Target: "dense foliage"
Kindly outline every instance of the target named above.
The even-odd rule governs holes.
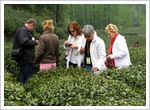
[[[42,34],[42,22],[47,19],[53,19],[54,21],[55,31],[57,35],[58,33],[61,39],[65,39],[67,36],[67,27],[70,21],[76,20],[81,26],[82,27],[87,24],[89,24],[93,25],[96,30],[103,30],[107,24],[112,23],[117,25],[119,29],[124,29],[125,27],[138,26],[142,27],[142,28],[146,29],[146,5],[142,4],[131,4],[133,5],[127,4],[77,4],[29,4],[6,4],[4,10],[4,19],[5,37],[9,37],[13,36],[16,29],[24,24],[27,19],[31,18],[35,18],[37,21],[37,26],[36,30],[34,34],[38,37]],[[138,30],[134,32],[138,33]]]
[[[23,85],[16,81],[16,78],[18,74],[18,68],[15,62],[10,59],[11,43],[5,42],[5,57],[4,62],[5,60],[4,91],[4,102],[5,106],[63,106],[74,106],[78,105],[83,106],[145,106],[146,104],[146,50],[143,48],[145,47],[137,48],[130,47],[131,60],[133,65],[128,68],[126,68],[119,70],[113,69],[109,69],[100,74],[90,74],[87,70],[81,69],[74,69],[72,68],[67,70],[64,66],[65,66],[65,56],[63,46],[62,44],[60,48],[61,53],[60,60],[60,65],[55,72],[50,70],[46,71],[39,72],[35,74]],[[63,44],[63,40],[59,43]]]
[[[39,16],[39,15],[36,14],[38,13],[31,13],[31,11],[30,10],[14,9],[10,6],[9,5],[5,5],[4,12],[5,10],[4,23],[4,31],[5,37],[13,37],[17,29],[23,25],[25,24],[23,23],[25,23],[27,19],[32,18],[36,19],[37,21],[37,25],[35,31],[33,33],[35,38],[38,39],[38,38],[43,32],[42,23],[44,20],[51,19],[51,18],[52,17],[47,14],[43,15],[45,14]],[[68,35],[67,32],[68,34],[66,26],[62,25],[59,22],[56,26],[55,24],[55,32],[59,37],[61,39],[66,39]],[[47,10],[46,12],[48,13]]]
[[[101,76],[104,74],[98,75],[94,75],[89,73],[85,70],[71,69],[67,70],[63,68],[59,68],[56,72],[50,71],[40,72],[36,74],[35,74],[28,80],[26,84],[21,86],[19,83],[16,83],[9,79],[9,81],[5,81],[5,105],[16,105],[20,102],[21,105],[40,106],[70,106],[68,105],[75,106],[79,105],[82,106],[134,106],[145,106],[146,102],[145,91],[145,87],[142,87],[142,92],[137,92],[135,88],[133,87],[137,85],[129,85],[125,82],[114,78],[107,79]],[[133,68],[129,68],[128,71],[129,73],[126,75],[124,74],[120,76],[120,79],[122,79],[131,75],[132,75],[133,78],[137,76],[131,72]],[[138,85],[143,85],[146,83],[140,84],[140,81],[132,80],[132,84],[136,83]],[[145,72],[143,72],[143,74],[139,77],[137,78],[142,79],[143,83],[146,79],[141,76],[145,76]],[[118,73],[117,71],[113,71],[109,70],[113,75],[118,74]],[[9,77],[11,73],[7,73],[6,72],[5,77]],[[14,102],[12,103],[7,103],[9,102]],[[120,75],[122,72],[119,73]],[[133,67],[136,68],[138,67]],[[140,71],[135,71],[138,72]]]

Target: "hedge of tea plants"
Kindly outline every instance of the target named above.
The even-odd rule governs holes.
[[[10,59],[11,43],[5,43],[4,50],[5,57],[4,58],[4,71],[5,69],[4,76],[4,105],[7,106],[145,106],[146,104],[146,49],[142,47],[142,48],[129,48],[131,59],[133,65],[128,68],[125,68],[120,70],[112,69],[108,69],[100,74],[92,74],[87,71],[88,70],[75,68],[66,69],[63,65],[65,65],[65,56],[63,52],[63,47],[60,48],[61,53],[59,66],[55,72],[50,70],[46,71],[39,72],[31,76],[31,77],[25,84],[21,84],[15,80],[18,74],[18,68],[15,62]]]

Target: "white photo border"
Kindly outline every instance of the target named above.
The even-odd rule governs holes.
[[[1,80],[0,78],[1,84],[1,109],[36,109],[56,109],[112,109],[110,110],[115,109],[149,109],[149,83],[150,85],[149,80],[149,30],[149,1],[85,1],[87,2],[83,1],[1,1]],[[74,107],[70,106],[4,106],[4,36],[4,5],[7,4],[146,4],[146,106],[72,106]]]

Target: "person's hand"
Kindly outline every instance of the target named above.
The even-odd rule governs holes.
[[[67,40],[66,42],[65,40],[64,45],[68,45],[69,44]]]
[[[81,47],[80,49],[80,53],[83,54],[85,50],[83,50],[85,49]]]
[[[99,70],[97,69],[99,68],[95,67],[91,69],[94,71],[94,72]]]
[[[39,42],[40,41],[36,40],[37,44],[39,44]]]
[[[70,48],[74,49],[79,47],[77,46],[72,44],[70,47]]]

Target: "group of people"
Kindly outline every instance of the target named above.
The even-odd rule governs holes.
[[[67,54],[66,61],[66,67],[68,68],[72,67],[76,68],[76,67],[88,69],[91,73],[98,73],[108,68],[116,68],[120,69],[121,68],[130,66],[131,64],[129,52],[126,41],[124,37],[118,33],[118,29],[116,25],[112,24],[108,24],[105,29],[105,32],[111,40],[110,41],[110,46],[107,52],[108,52],[108,56],[106,56],[106,52],[105,45],[104,41],[99,37],[98,36],[92,25],[85,25],[82,29],[78,23],[79,22],[73,21],[68,25],[68,31],[69,35],[68,39],[64,43],[64,47],[66,50],[66,56]],[[55,34],[54,33],[54,29],[53,20],[45,20],[42,24],[44,32],[43,33],[39,38],[39,40],[35,40],[31,32],[35,29],[36,25],[36,20],[31,18],[25,23],[25,25],[18,29],[15,35],[15,41],[14,39],[13,49],[17,48],[21,48],[25,50],[24,54],[19,61],[17,61],[20,67],[20,72],[19,81],[23,83],[25,83],[28,78],[34,73],[35,73],[34,64],[40,64],[40,70],[46,70],[50,69],[55,70],[59,60],[59,37]],[[35,53],[35,46],[38,45],[38,50],[36,54]]]

